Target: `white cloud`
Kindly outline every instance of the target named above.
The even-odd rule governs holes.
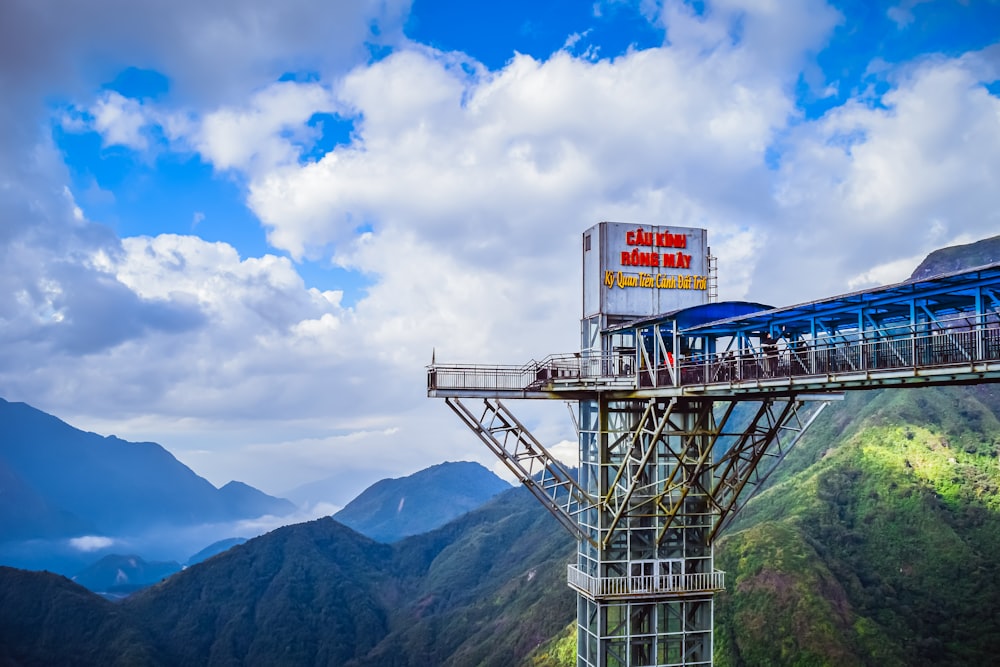
[[[308,140],[310,131],[306,124],[313,114],[334,111],[334,104],[329,92],[318,84],[300,84],[292,82],[278,82],[253,95],[245,109],[221,108],[206,115],[198,128],[194,143],[200,154],[219,169],[237,169],[249,171],[258,165],[269,169],[298,161],[301,152],[294,140]]]
[[[982,86],[983,61],[978,53],[955,59],[933,58],[893,71],[892,88],[877,105],[853,101],[834,109],[815,122],[800,124],[788,137],[775,187],[778,212],[758,261],[753,289],[775,302],[791,292],[811,299],[837,293],[860,283],[858,276],[895,281],[905,279],[915,266],[906,264],[938,247],[995,235],[1000,227],[1000,198],[992,184],[1000,170],[1000,101]],[[810,275],[792,292],[789,276]]]
[[[142,151],[148,148],[149,143],[142,129],[150,123],[139,101],[127,98],[114,91],[107,91],[99,98],[90,111],[93,117],[93,127],[102,137],[104,146],[119,145]]]
[[[578,246],[582,230],[603,219],[705,227],[720,262],[721,296],[787,304],[902,276],[911,261],[941,244],[993,234],[998,227],[998,100],[980,84],[997,78],[991,52],[872,68],[891,88],[878,102],[859,97],[815,120],[803,118],[794,98],[801,71],[842,18],[823,3],[716,1],[699,17],[683,2],[643,5],[667,31],[667,45],[597,61],[562,51],[543,61],[522,54],[494,73],[465,57],[411,44],[376,62],[357,56],[374,17],[390,26],[383,39],[395,39],[404,4],[244,3],[237,11],[195,2],[188,13],[104,0],[87,13],[71,7],[52,28],[51,54],[0,28],[0,52],[23,59],[0,58],[2,81],[23,81],[0,114],[3,174],[19,174],[0,194],[0,344],[0,396],[33,403],[82,427],[131,438],[159,440],[214,483],[240,478],[275,493],[340,469],[370,470],[373,460],[395,476],[447,458],[491,460],[443,405],[425,399],[424,369],[434,348],[440,361],[522,362],[576,347],[580,304]],[[247,203],[268,231],[270,243],[298,258],[321,258],[366,276],[370,286],[345,301],[343,291],[310,289],[292,260],[274,255],[242,258],[231,244],[169,234],[121,239],[88,219],[63,191],[70,178],[51,144],[37,139],[39,80],[50,80],[77,101],[93,94],[93,75],[78,85],[67,63],[77,60],[104,72],[88,42],[104,36],[108,51],[165,72],[175,87],[167,101],[132,100],[109,92],[83,103],[106,142],[148,151],[151,124],[159,125],[172,150],[191,152],[248,187]],[[353,141],[303,165],[301,147],[314,139],[307,122],[316,113],[334,113],[355,120]],[[573,432],[564,407],[517,406],[541,441],[563,451]],[[282,72],[315,68],[317,81],[274,83]],[[66,114],[64,129],[82,129],[82,116]],[[24,4],[5,4],[1,12],[28,14]],[[28,32],[40,27],[34,14],[23,16]]]
[[[84,552],[90,552],[108,548],[114,544],[115,540],[105,536],[83,536],[69,539],[68,542],[73,549]]]
[[[764,150],[794,109],[780,78],[748,76],[736,51],[711,63],[698,63],[684,51],[650,50],[595,64],[561,53],[542,63],[520,55],[497,74],[471,76],[444,56],[426,52],[404,52],[350,74],[340,88],[341,101],[357,110],[356,144],[338,148],[314,164],[277,169],[251,182],[249,204],[271,231],[269,241],[297,256],[313,255],[330,243],[343,242],[359,226],[370,221],[378,232],[393,236],[406,232],[424,237],[436,250],[489,270],[552,255],[552,248],[571,247],[582,229],[602,218],[636,219],[649,223],[711,226],[724,238],[738,230],[747,208],[767,208],[760,186],[766,177]],[[538,283],[552,263],[549,259],[524,276]],[[559,274],[575,270],[575,258],[569,252]],[[359,267],[380,274],[379,265]]]

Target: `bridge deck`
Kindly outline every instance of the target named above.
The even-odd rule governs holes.
[[[437,397],[578,398],[605,391],[620,397],[762,394],[820,392],[895,386],[955,384],[1000,381],[1000,263],[920,281],[903,283],[785,308],[764,310],[724,320],[681,326],[687,314],[683,311],[616,327],[614,333],[623,344],[607,355],[579,353],[552,356],[520,366],[454,365],[435,364],[428,368],[428,395]]]

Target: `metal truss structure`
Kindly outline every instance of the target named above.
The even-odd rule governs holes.
[[[682,513],[683,503],[692,491],[706,497],[715,517],[708,537],[709,541],[757,491],[824,407],[826,402],[785,397],[749,402],[711,400],[698,402],[693,428],[687,431],[680,421],[681,409],[674,410],[681,402],[677,399],[647,401],[633,427],[617,433],[611,448],[621,460],[604,492],[594,496],[583,489],[572,474],[529,431],[500,400],[482,399],[483,409],[475,412],[455,397],[444,401],[459,417],[575,538],[606,549],[614,532],[627,514],[641,512],[660,521],[658,543]],[[686,467],[676,466],[662,483],[651,482],[647,470],[654,455],[692,462]],[[580,530],[579,519],[581,513],[594,508],[611,517],[598,540]],[[726,429],[738,406],[755,407],[750,420],[732,430]]]
[[[780,309],[743,302],[709,303],[634,321],[613,320],[603,315],[582,320],[582,350],[519,366],[432,365],[428,370],[428,396],[440,397],[578,541],[577,558],[567,567],[568,584],[577,591],[578,667],[704,667],[712,665],[714,594],[724,589],[724,574],[714,568],[713,543],[763,485],[828,402],[852,389],[1000,382],[1000,263]],[[578,403],[579,468],[575,475],[537,441],[501,399],[566,399]],[[459,399],[482,399],[482,409],[473,410]]]
[[[582,509],[594,505],[594,500],[579,485],[574,477],[544,447],[499,400],[483,399],[483,411],[473,412],[457,398],[448,398],[445,402],[507,467],[576,539],[588,539],[577,524],[577,516]]]
[[[568,581],[580,596],[580,665],[711,665],[713,593],[723,588],[724,574],[713,569],[712,542],[722,527],[759,488],[826,404],[789,397],[770,397],[760,401],[671,399],[665,400],[590,402],[581,406],[580,439],[587,453],[581,462],[580,483],[537,440],[500,400],[482,399],[482,409],[474,411],[457,398],[448,398],[446,403],[581,544],[577,562],[568,567]]]

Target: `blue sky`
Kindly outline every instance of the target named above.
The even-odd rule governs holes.
[[[82,427],[131,439],[158,441],[217,485],[237,477],[275,494],[326,476],[349,476],[361,484],[452,459],[492,461],[442,406],[424,397],[424,366],[431,360],[520,362],[575,347],[579,306],[578,234],[600,219],[705,227],[720,264],[721,296],[783,305],[905,278],[925,254],[942,245],[971,242],[1000,232],[1000,2],[943,0],[886,2],[621,0],[485,3],[434,0],[334,3],[96,1],[83,8],[48,0],[13,0],[0,6],[0,221],[0,397],[28,402]],[[543,441],[566,449],[573,430],[562,407],[526,406],[526,418]]]

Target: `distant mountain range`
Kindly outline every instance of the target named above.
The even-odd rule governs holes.
[[[0,399],[0,463],[6,488],[14,489],[14,494],[0,496],[0,535],[27,538],[89,534],[114,535],[155,525],[178,526],[256,517],[264,514],[285,515],[296,509],[288,500],[271,497],[243,483],[231,482],[219,490],[154,442],[131,442],[81,431],[52,416],[22,403],[13,403]],[[32,508],[31,517],[22,512],[26,506]]]
[[[574,597],[565,584],[565,566],[573,550],[573,541],[522,487],[502,493],[483,506],[438,529],[388,545],[374,541],[329,518],[280,528],[191,567],[114,605],[57,575],[0,567],[0,664],[151,665],[237,664],[423,667],[427,665],[505,667],[516,664],[547,639],[560,633],[574,617]]]
[[[159,582],[180,571],[185,567],[202,561],[247,541],[245,538],[229,538],[212,544],[190,557],[184,565],[176,561],[148,561],[137,555],[110,554],[101,558],[72,577],[73,581],[110,599],[121,599],[139,590]]]
[[[330,514],[343,508],[367,488],[385,477],[385,472],[371,468],[359,469],[353,467],[335,473],[319,480],[314,480],[283,492],[281,496],[290,500],[301,507],[328,507]]]
[[[169,541],[170,533],[210,524],[220,525],[267,515],[285,516],[297,508],[285,499],[275,498],[238,481],[218,489],[188,468],[157,443],[137,443],[78,430],[60,420],[23,403],[0,400],[0,562],[31,568],[49,568],[72,575],[84,565],[88,550],[123,536],[155,533],[160,539]],[[70,539],[81,540],[76,550],[71,546]]]
[[[175,561],[149,562],[138,556],[113,554],[102,558],[73,577],[73,581],[93,591],[113,599],[122,598],[150,585],[154,584],[182,570],[182,565]]]
[[[393,542],[405,537],[430,531],[465,513],[478,507],[500,492],[510,489],[510,485],[478,463],[466,462],[445,462],[403,478],[382,480],[367,489],[332,517],[338,521],[377,541]]]
[[[334,517],[339,521],[372,539],[383,542],[394,542],[406,536],[428,532],[482,505],[502,491],[510,489],[510,485],[479,464],[468,462],[445,462],[402,478],[382,480],[365,491]],[[109,598],[119,598],[156,583],[181,570],[183,566],[178,561],[148,561],[138,555],[108,554],[71,577],[74,581]],[[245,538],[232,538],[214,543],[187,559],[187,565],[192,565],[245,542]],[[221,490],[241,487],[232,482]]]
[[[30,569],[52,569],[75,577],[93,590],[116,594],[142,588],[181,568],[182,556],[176,553],[164,562],[143,552],[144,540],[120,538],[152,533],[165,542],[175,533],[195,550],[219,539],[211,536],[238,521],[265,516],[287,516],[297,509],[293,503],[267,494],[236,480],[217,489],[154,442],[135,443],[82,431],[30,406],[0,399],[0,562]],[[477,463],[443,463],[409,477],[380,481],[338,513],[338,519],[374,539],[387,542],[430,530],[478,506],[510,485]],[[243,538],[229,538],[205,549],[205,558],[239,542]],[[218,526],[198,542],[198,526]]]

